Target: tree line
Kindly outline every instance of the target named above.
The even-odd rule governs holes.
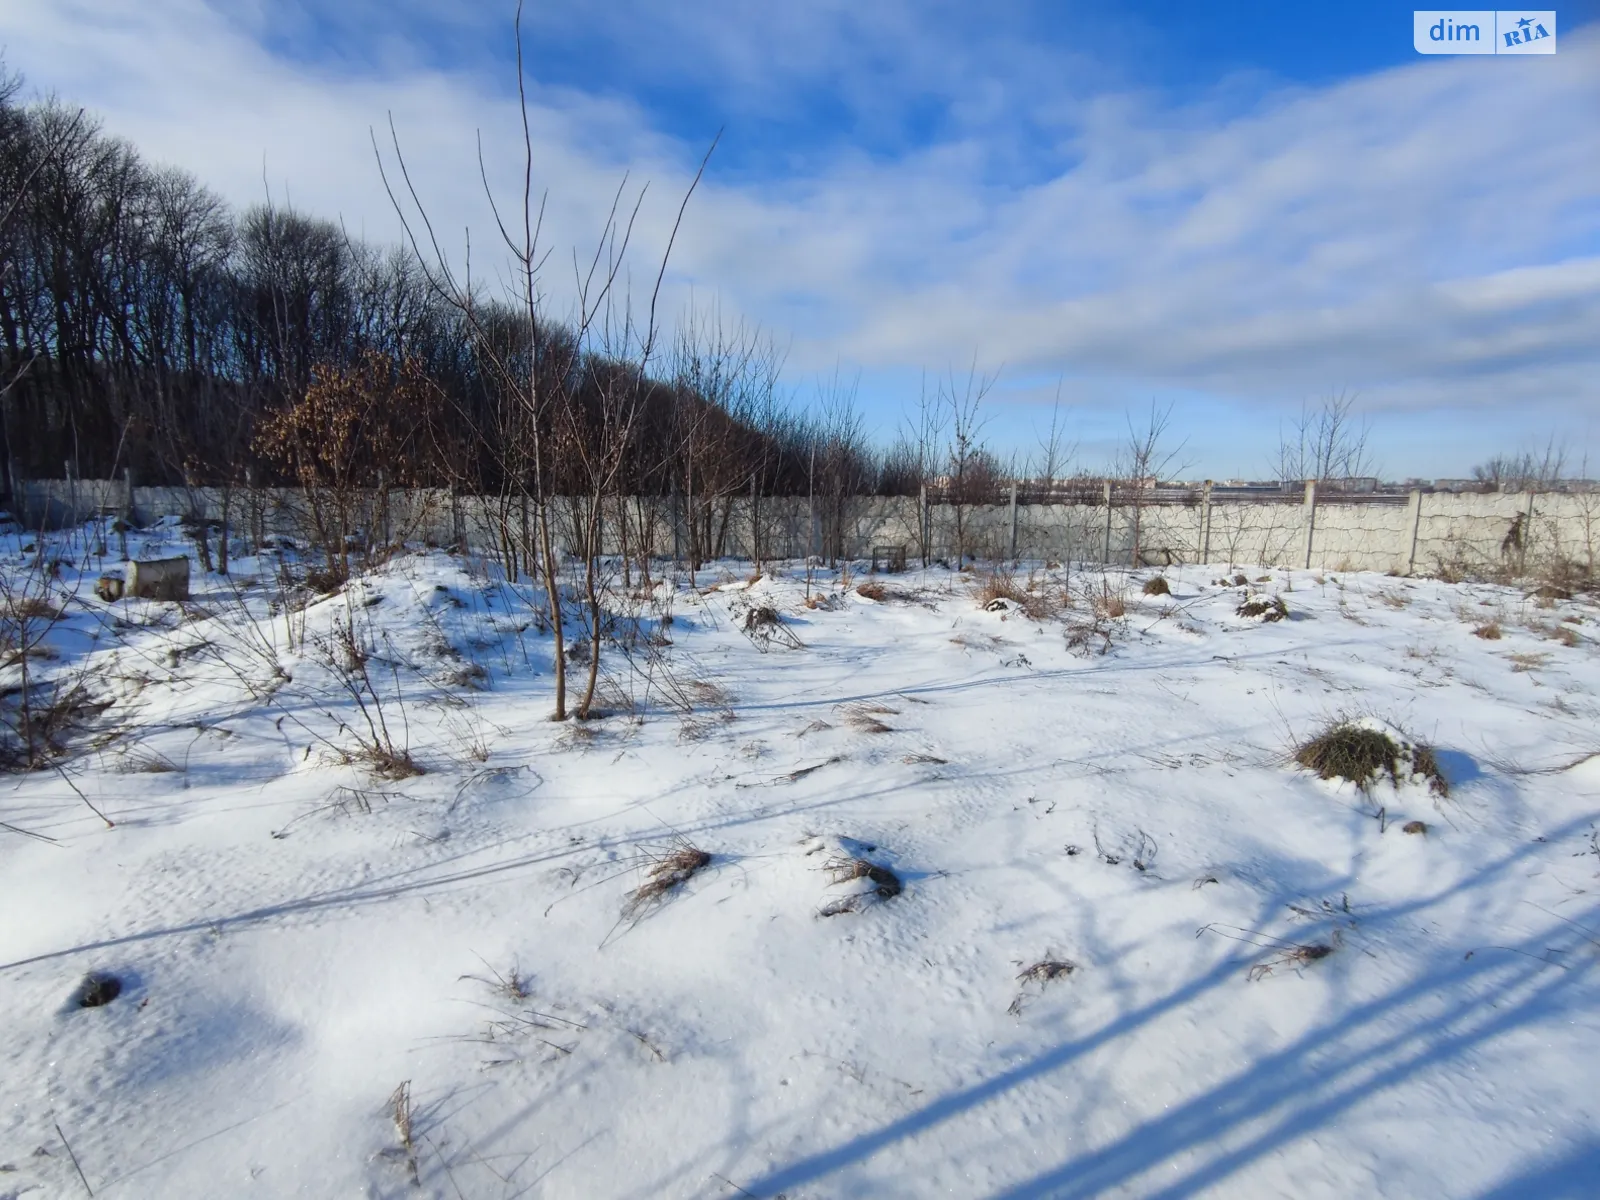
[[[332,222],[267,201],[235,209],[184,170],[152,164],[85,113],[55,99],[21,103],[22,79],[0,72],[0,464],[7,490],[25,478],[119,478],[129,468],[140,483],[221,486],[302,482],[309,471],[357,486],[432,486],[490,495],[523,487],[534,433],[544,434],[543,488],[553,495],[585,486],[582,452],[617,388],[631,389],[632,421],[607,485],[626,493],[702,496],[914,489],[915,481],[872,448],[848,387],[840,387],[820,408],[779,393],[780,355],[759,331],[690,319],[641,372],[626,348],[541,312],[532,315],[512,297],[474,295],[469,306],[453,303],[415,245],[372,245]],[[570,420],[556,421],[556,405],[531,415],[518,391],[530,376],[540,394],[571,399]]]

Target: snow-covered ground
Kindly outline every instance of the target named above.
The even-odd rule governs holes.
[[[976,576],[937,570],[884,577],[878,602],[818,571],[809,608],[804,570],[716,566],[640,601],[632,660],[606,649],[608,719],[552,724],[550,650],[528,598],[477,564],[437,552],[405,556],[297,615],[277,607],[268,562],[237,562],[232,583],[198,573],[193,605],[98,600],[70,561],[50,587],[73,597],[31,670],[80,682],[105,707],[51,764],[0,783],[0,1197],[607,1197],[1592,1196],[1600,1192],[1600,757],[1600,608],[1578,600],[1542,607],[1510,588],[1249,569],[1250,590],[1286,601],[1289,620],[1246,620],[1222,565],[1168,570],[1172,596],[1144,596],[1135,576],[1022,568],[1039,612],[979,605]],[[1434,746],[1450,795],[1382,782],[1367,795],[1295,768],[1291,747],[1339,714],[1379,718]],[[424,773],[379,779],[364,751],[385,729]],[[87,973],[116,975],[122,992],[100,1008],[74,1001]],[[369,652],[363,678],[329,629],[346,622]],[[672,864],[699,867],[679,886],[635,896]],[[1089,599],[1123,595],[1127,614],[1094,622]],[[19,538],[0,548],[8,579],[24,575]],[[779,629],[744,622],[761,605],[781,613]]]

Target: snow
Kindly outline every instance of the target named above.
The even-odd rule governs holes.
[[[38,664],[114,701],[50,768],[6,775],[0,844],[0,1197],[42,1196],[597,1197],[1580,1196],[1599,1178],[1600,884],[1600,608],[1578,599],[1543,608],[1507,587],[1246,568],[1253,592],[1285,599],[1289,620],[1242,619],[1231,565],[1169,569],[1173,596],[1142,596],[1143,573],[1018,569],[1039,595],[1124,596],[1127,612],[1087,638],[1088,607],[981,606],[971,576],[939,569],[878,578],[889,594],[873,602],[830,573],[783,564],[748,586],[749,564],[719,564],[633,605],[644,641],[603,655],[613,716],[581,725],[551,723],[551,652],[526,583],[509,587],[483,563],[434,552],[405,555],[296,615],[278,603],[274,558],[237,560],[231,582],[196,572],[193,605],[95,599],[92,531],[75,530],[56,590],[73,598]],[[1452,787],[1445,798],[1415,780],[1361,790],[1295,769],[1292,745],[1340,715],[1431,745]],[[322,637],[346,621],[369,646],[367,702],[425,773],[378,779],[355,751],[369,727]],[[687,845],[712,858],[660,898],[629,905],[654,864]],[[124,991],[103,1008],[72,1004],[88,972],[115,973]],[[800,647],[745,633],[744,612],[770,604]],[[140,533],[136,553],[182,552],[177,528]],[[16,535],[0,543],[0,570],[18,579],[28,559]],[[408,1147],[390,1105],[403,1081],[412,1101]],[[847,869],[853,859],[893,873],[899,894]],[[1027,976],[1042,961],[1072,964],[1052,980]],[[1473,636],[1493,616],[1503,638]]]

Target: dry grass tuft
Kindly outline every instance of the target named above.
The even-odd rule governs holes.
[[[1067,977],[1078,967],[1075,963],[1065,960],[1041,960],[1018,974],[1017,979],[1023,982],[1047,983],[1059,978]]]
[[[775,627],[781,625],[781,619],[776,609],[769,605],[761,605],[752,608],[746,612],[744,619],[743,626],[746,632],[752,632],[763,627]]]
[[[1064,605],[1063,598],[1047,589],[1036,589],[1018,582],[1014,575],[1003,567],[996,567],[981,579],[972,592],[979,606],[989,611],[1001,611],[1013,605],[1032,620],[1043,621],[1056,614]]]
[[[1294,757],[1299,765],[1315,772],[1321,779],[1343,779],[1365,789],[1383,773],[1397,779],[1400,748],[1387,734],[1349,722],[1340,722],[1329,727],[1297,748]]]
[[[483,690],[487,684],[488,672],[480,663],[468,662],[453,666],[442,678],[446,686],[474,690]]]
[[[3,615],[5,619],[16,622],[41,621],[51,623],[58,621],[64,616],[64,611],[40,596],[16,596],[8,599],[5,604]]]
[[[1069,649],[1086,654],[1107,655],[1113,647],[1113,628],[1106,616],[1096,615],[1093,620],[1068,621],[1066,631],[1066,643]]]
[[[870,899],[889,900],[903,893],[903,883],[891,869],[859,857],[846,857],[840,856],[826,862],[823,869],[829,873],[831,884],[838,885],[864,879],[871,885],[867,890],[837,899],[824,906],[819,914],[826,917],[857,911]]]
[[[859,731],[872,734],[881,734],[894,731],[894,727],[890,726],[878,718],[884,715],[897,715],[899,710],[889,706],[880,704],[858,703],[845,708],[844,713],[847,723]]]
[[[368,744],[347,755],[349,761],[362,764],[373,777],[392,782],[424,775],[427,771],[411,754],[408,749],[382,744],[372,745]]]
[[[1105,619],[1118,619],[1124,617],[1127,611],[1125,599],[1119,594],[1107,594],[1096,599],[1095,606],[1096,615]]]
[[[1289,616],[1289,610],[1281,596],[1268,597],[1257,595],[1247,597],[1236,609],[1236,614],[1241,617],[1259,620],[1263,622],[1273,622],[1285,619]]]
[[[1272,974],[1276,968],[1283,966],[1298,968],[1332,955],[1336,946],[1330,943],[1311,943],[1291,946],[1268,960],[1252,966],[1247,974],[1247,980],[1256,981]]]
[[[391,1096],[387,1105],[399,1143],[399,1156],[403,1159],[413,1187],[420,1187],[420,1182],[414,1135],[414,1110],[410,1090],[410,1080],[402,1082]]]
[[[714,857],[680,837],[669,851],[658,856],[647,856],[646,881],[630,893],[623,907],[624,919],[636,920],[652,909],[664,904],[679,888],[712,863]]]
[[[151,774],[176,773],[181,769],[165,756],[153,751],[136,751],[125,754],[118,762],[115,769],[120,774]]]
[[[1405,778],[1422,777],[1436,796],[1448,796],[1448,784],[1430,747],[1419,743],[1398,742],[1389,733],[1352,720],[1336,720],[1294,750],[1294,762],[1325,780],[1343,780],[1353,783],[1363,791],[1368,791],[1385,774],[1397,787]]]
[[[1142,591],[1143,595],[1152,596],[1160,595],[1162,596],[1171,595],[1170,583],[1164,577],[1158,575],[1148,580],[1143,584]]]
[[[774,643],[792,649],[802,649],[803,644],[798,637],[783,621],[777,609],[770,605],[759,605],[750,608],[744,614],[741,628],[755,645],[765,653]],[[808,602],[807,607],[814,607]]]
[[[1046,985],[1058,979],[1069,977],[1077,968],[1077,964],[1069,960],[1061,959],[1043,959],[1027,967],[1016,976],[1018,982],[1022,984],[1024,989],[1031,983],[1042,990]],[[1008,1008],[1009,1015],[1021,1016],[1026,1000],[1026,990],[1020,990]]]
[[[694,678],[687,681],[684,688],[696,707],[727,708],[733,698],[727,690],[715,682],[702,678]]]

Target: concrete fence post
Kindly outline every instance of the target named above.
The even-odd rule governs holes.
[[[1519,571],[1525,572],[1528,558],[1528,552],[1532,547],[1533,540],[1536,493],[1530,486],[1524,523],[1523,546]]]
[[[1105,510],[1104,547],[1101,562],[1108,565],[1111,560],[1112,506],[1112,482],[1108,479],[1103,481],[1102,492],[1102,498]]]
[[[1317,485],[1315,481],[1306,481],[1304,505],[1306,521],[1306,541],[1304,566],[1308,569],[1312,566],[1317,502]]]
[[[125,474],[124,498],[120,520],[116,523],[119,539],[119,555],[125,562],[128,558],[127,539],[128,528],[133,522],[133,473],[130,465],[124,468]]]
[[[1204,482],[1202,498],[1201,533],[1201,546],[1200,563],[1210,563],[1211,520],[1212,508],[1212,492],[1213,482],[1209,479]]]
[[[918,515],[918,538],[921,550],[922,565],[924,569],[928,568],[930,561],[930,542],[931,532],[926,483],[919,486]]]
[[[1420,489],[1412,489],[1408,497],[1408,515],[1410,528],[1406,566],[1406,575],[1410,578],[1415,572],[1416,556],[1419,537],[1422,493]]]
[[[1018,491],[1016,481],[1011,481],[1009,495],[1010,549],[1010,558],[1014,567],[1017,561],[1018,539]]]

